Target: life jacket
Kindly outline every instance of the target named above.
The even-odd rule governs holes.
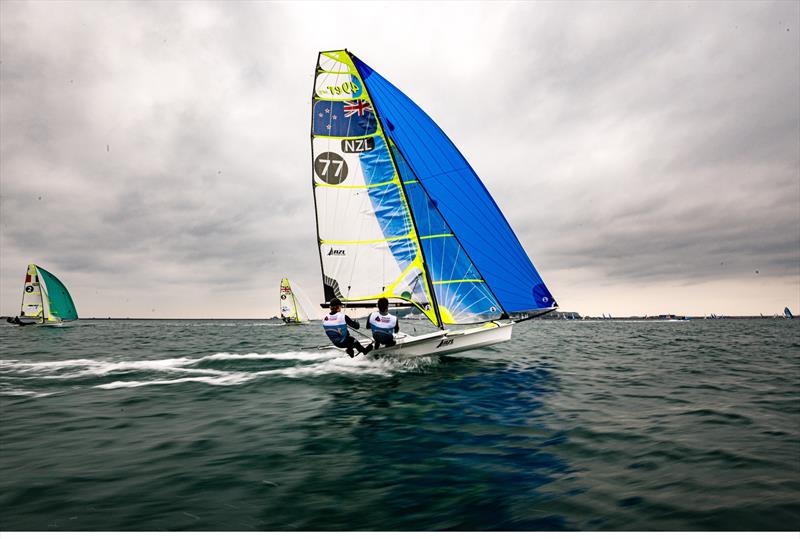
[[[345,315],[344,313],[340,312],[336,313],[330,313],[325,316],[322,321],[323,328],[333,344],[338,345],[344,344],[348,336],[348,332]]]
[[[393,333],[397,323],[397,317],[391,314],[382,314],[379,312],[373,312],[369,318],[370,327],[372,328],[373,337],[382,341],[386,339],[393,340]]]

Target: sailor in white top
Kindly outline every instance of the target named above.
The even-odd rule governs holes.
[[[359,329],[360,325],[357,321],[352,320],[342,312],[342,302],[337,298],[332,298],[329,303],[331,312],[324,317],[322,321],[323,328],[333,344],[337,347],[346,349],[346,353],[352,358],[354,355],[354,348],[364,355],[368,354],[373,348],[372,343],[364,347],[356,339],[349,334],[347,327],[349,326],[355,329]]]
[[[374,341],[374,346],[376,350],[382,345],[388,347],[396,345],[393,334],[399,332],[399,323],[397,317],[388,312],[388,300],[385,298],[380,298],[377,303],[378,311],[371,314],[368,319],[366,327],[372,330],[372,334]]]

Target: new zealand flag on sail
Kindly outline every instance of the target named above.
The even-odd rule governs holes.
[[[361,137],[373,134],[377,131],[377,124],[371,104],[366,100],[354,99],[350,101],[332,101],[320,100],[314,102],[313,117],[314,121],[313,128],[314,135],[319,135],[341,137]]]

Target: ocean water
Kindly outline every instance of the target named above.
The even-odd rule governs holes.
[[[60,329],[0,326],[0,530],[800,530],[800,322],[769,318],[763,320],[695,320],[690,322],[536,321],[517,325],[511,342],[449,358],[397,360],[354,358],[313,348],[326,340],[318,326],[285,327],[261,321],[81,321]],[[423,322],[403,328],[425,332]]]

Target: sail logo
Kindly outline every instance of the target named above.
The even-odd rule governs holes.
[[[327,256],[346,256],[346,254],[345,249],[339,249],[331,248],[327,254]]]
[[[454,340],[453,338],[448,338],[450,339],[444,339],[437,345],[437,349],[441,347],[446,346],[453,344]]]
[[[538,283],[532,287],[531,292],[532,292],[532,296],[538,307],[549,307],[555,303],[551,295],[543,283]]]
[[[370,151],[375,148],[374,137],[368,137],[368,138],[344,140],[341,141],[341,148],[343,153],[360,153]]]

